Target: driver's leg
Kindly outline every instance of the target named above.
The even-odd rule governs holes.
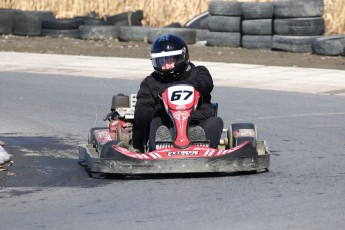
[[[220,140],[223,129],[223,120],[219,117],[212,117],[201,123],[200,123],[199,127],[200,125],[204,130],[206,135],[206,139],[209,140],[210,140],[210,147],[213,148],[217,148]]]
[[[142,153],[145,151],[144,146],[146,144],[148,137],[148,129],[144,127],[138,128],[134,123],[132,136],[133,142],[133,148],[137,149]]]
[[[162,141],[170,141],[172,140],[170,131],[169,130],[169,122],[167,121],[163,121],[165,120],[160,117],[155,117],[151,122],[150,126],[149,137],[149,147],[150,151],[154,150],[156,145],[155,142],[157,138]]]

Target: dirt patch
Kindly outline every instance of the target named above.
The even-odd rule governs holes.
[[[99,41],[64,38],[30,37],[11,36],[7,35],[5,36],[0,36],[0,51],[26,52],[35,53],[59,54],[92,56],[115,57],[148,58],[150,49],[150,44],[143,42],[120,42],[117,40],[105,40]],[[202,61],[250,64],[277,66],[317,68],[345,70],[345,57],[336,57],[322,56],[305,53],[304,54],[264,50],[253,50],[241,48],[208,47],[201,44],[189,45],[191,60]]]

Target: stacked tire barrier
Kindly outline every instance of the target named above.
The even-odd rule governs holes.
[[[42,25],[42,20],[44,20],[48,18],[52,18],[53,16],[52,12],[46,11],[15,11],[14,14],[14,26],[13,33],[14,35],[27,36],[39,36],[41,35]]]
[[[345,56],[345,35],[332,35],[330,36],[320,37],[313,40],[312,42],[312,46],[313,52],[314,54],[330,56],[341,56],[339,55]]]
[[[11,34],[21,36],[42,36],[58,38],[64,37],[73,38],[77,38],[93,40],[116,39],[119,37],[119,30],[121,26],[141,26],[141,21],[143,18],[143,12],[141,11],[122,13],[117,15],[109,16],[106,18],[97,18],[97,15],[83,16],[65,19],[56,19],[51,11],[25,11],[9,9],[0,9],[0,35],[6,35]]]
[[[149,33],[150,27],[138,26],[121,26],[119,30],[119,35],[118,39],[121,41],[125,41],[127,42],[132,41],[136,41],[147,42],[148,40]]]
[[[240,47],[254,49],[265,49],[301,53],[312,53],[322,55],[345,55],[345,35],[323,36],[325,32],[325,22],[323,17],[324,11],[324,0],[277,0],[273,2],[244,2],[211,0],[209,4],[208,32],[206,45],[210,46],[233,47]]]
[[[242,47],[246,48],[261,49],[271,49],[272,43],[272,35],[273,7],[273,3],[269,2],[262,2],[256,3],[248,2],[244,2],[242,5]]]
[[[25,11],[10,9],[0,9],[0,35],[14,34],[20,36],[42,36],[59,38],[64,37],[91,40],[117,39],[121,41],[138,41],[152,43],[160,34],[175,33],[185,39],[188,44],[193,44],[200,40],[208,46],[233,47],[240,47],[252,49],[266,49],[302,53],[306,52],[321,55],[334,56],[345,55],[345,35],[339,35],[323,36],[325,29],[325,23],[323,18],[324,8],[324,0],[276,0],[272,2],[241,2],[225,0],[209,0],[209,11],[197,16],[183,26],[177,23],[172,23],[162,28],[145,27],[140,24],[143,17],[143,11],[127,12],[101,18],[95,13],[68,19],[56,19],[51,11]]]
[[[148,35],[148,43],[153,43],[157,38],[158,37],[164,34],[175,34],[181,37],[185,40],[187,44],[192,44],[196,43],[196,31],[192,29],[186,28],[150,28]]]
[[[312,53],[312,41],[316,38],[323,35],[325,31],[325,23],[323,18],[324,8],[324,4],[323,0],[303,0],[295,1],[277,0],[274,5],[274,15],[275,17],[273,25],[274,34],[273,38],[272,49],[286,51],[303,53],[304,52]]]
[[[211,46],[238,47],[242,46],[241,45],[241,4],[243,4],[239,2],[219,1],[210,1],[209,5],[208,28],[209,31],[206,37],[207,39],[206,45]]]
[[[14,11],[10,9],[0,9],[0,35],[5,34],[11,34],[13,33],[14,21]]]
[[[79,20],[73,19],[60,19],[50,18],[48,19],[43,19],[41,22],[42,29],[41,34],[42,36],[55,37],[64,37],[75,38],[79,38],[79,26],[83,23]]]

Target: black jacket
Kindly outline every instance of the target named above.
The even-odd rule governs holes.
[[[192,112],[190,119],[193,124],[197,124],[215,115],[214,110],[210,107],[211,97],[211,92],[213,89],[213,81],[211,76],[207,68],[203,66],[195,66],[194,64],[190,63],[185,73],[173,79],[165,79],[161,77],[158,73],[154,72],[143,80],[140,86],[140,88],[137,94],[137,100],[134,117],[136,126],[139,128],[149,126],[154,116],[154,111],[157,106],[161,106],[161,101],[158,96],[159,92],[163,87],[176,82],[182,82],[190,84],[194,86],[198,90],[201,95],[198,108],[193,114]]]

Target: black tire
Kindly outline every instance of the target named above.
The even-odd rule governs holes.
[[[109,159],[114,158],[118,152],[113,148],[112,149],[112,145],[115,145],[119,143],[121,141],[115,140],[114,141],[110,141],[104,144],[100,150],[99,149],[100,158],[104,158]]]
[[[231,124],[231,128],[233,140],[233,147],[240,145],[246,141],[249,141],[252,145],[255,148],[258,142],[258,137],[257,130],[256,126],[252,123],[233,123],[235,124]],[[236,137],[236,132],[240,132],[242,134],[241,135]],[[242,132],[239,130],[248,130],[243,132]],[[248,134],[250,135],[245,135]]]
[[[273,3],[269,2],[243,2],[242,5],[242,18],[245,19],[272,19],[273,17],[274,7]]]
[[[83,22],[74,18],[72,19],[46,19],[42,20],[42,29],[59,30],[69,30],[78,29],[80,25],[82,25]]]
[[[258,19],[256,20],[244,20],[243,19],[241,29],[242,27],[242,34],[245,35],[272,35],[272,24],[273,20],[271,19]]]
[[[187,28],[200,29],[208,29],[208,22],[209,12],[207,11],[195,17],[189,21],[183,26]]]
[[[297,0],[290,1],[284,0],[279,0],[274,3],[274,17],[277,18],[290,18],[311,17],[322,17],[324,12],[324,1],[322,0]]]
[[[41,25],[42,21],[40,17],[33,11],[19,11],[14,13],[14,27],[13,34],[23,36],[40,36],[41,34]]]
[[[238,2],[213,0],[209,2],[208,10],[209,10],[210,15],[229,16],[241,16],[241,4],[243,3]]]
[[[120,41],[146,41],[148,40],[148,36],[150,29],[150,27],[134,26],[121,26],[119,30],[119,35],[118,37]]]
[[[95,18],[99,18],[99,14],[98,13],[94,11],[90,11],[90,12],[83,16],[86,16],[84,17]]]
[[[196,33],[196,41],[206,41],[207,39],[208,30],[202,29],[195,29]]]
[[[217,32],[240,32],[241,24],[241,17],[237,17],[221,16],[209,16],[208,21],[208,28],[210,31]]]
[[[183,26],[178,22],[175,22],[171,23],[167,25],[164,26],[164,28],[180,28]]]
[[[207,35],[207,41],[206,45],[208,46],[225,47],[240,47],[241,45],[241,35],[240,33],[220,32],[208,32]]]
[[[141,10],[137,10],[139,11],[131,12],[126,12],[118,14],[111,16],[106,16],[105,22],[106,21],[108,25],[122,26],[140,26],[142,25],[141,21],[143,18],[143,11]]]
[[[325,23],[323,18],[321,17],[316,17],[312,18],[299,18],[279,19],[275,19],[273,24],[274,34],[280,35],[295,36],[312,36],[323,35],[325,31]]]
[[[208,32],[207,35],[207,40],[206,45],[209,46],[232,47],[241,47],[241,33],[237,33],[221,32]]]
[[[288,36],[274,35],[272,41],[272,49],[275,50],[285,51],[299,53],[311,53],[312,51],[312,41],[319,36]]]
[[[69,30],[51,29],[42,29],[41,34],[41,36],[43,36],[57,38],[62,38],[66,37],[71,38],[79,38],[79,33],[78,29]]]
[[[76,20],[80,20],[82,22],[79,24],[84,25],[107,25],[106,21],[105,21],[102,19],[100,19],[92,17],[82,16],[80,16],[75,18]]]
[[[245,35],[243,36],[242,37],[242,46],[243,48],[254,49],[266,49],[270,50],[272,47],[272,36],[268,36],[252,35]]]
[[[150,28],[149,30],[148,39],[148,43],[152,43],[160,36],[166,34],[175,34],[179,36],[184,39],[187,44],[195,44],[196,40],[196,31],[192,29],[186,28]]]
[[[11,34],[13,33],[14,21],[14,11],[10,9],[0,9],[0,35],[7,34]]]
[[[345,35],[332,35],[334,36],[329,36],[321,37],[317,38],[312,41],[312,49],[314,54],[330,56],[336,56],[345,55]]]
[[[54,15],[52,11],[33,11],[33,14],[37,15],[42,21],[48,19],[54,19]]]
[[[119,33],[119,28],[111,25],[82,25],[80,26],[79,27],[79,36],[81,39],[90,40],[101,40],[114,39],[118,37]]]

